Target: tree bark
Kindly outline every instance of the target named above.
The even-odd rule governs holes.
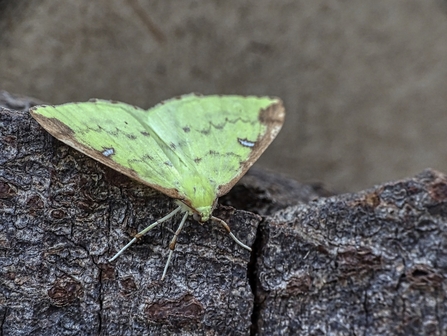
[[[52,138],[29,115],[27,109],[38,101],[1,92],[0,97],[0,217],[0,329],[3,335],[247,335],[317,335],[321,334],[352,335],[444,335],[447,328],[446,296],[447,248],[447,178],[442,174],[429,169],[413,178],[384,184],[363,192],[334,196],[318,186],[304,185],[283,177],[257,170],[249,172],[222,201],[215,214],[230,225],[235,235],[254,249],[251,255],[233,242],[222,228],[213,223],[199,224],[189,219],[178,241],[176,251],[166,279],[160,280],[168,252],[168,244],[180,220],[178,216],[164,225],[153,230],[111,264],[107,260],[141,229],[171,211],[175,206],[169,198],[106,167]]]

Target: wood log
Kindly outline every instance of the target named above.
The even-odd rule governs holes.
[[[30,116],[27,109],[39,101],[2,92],[0,98],[0,328],[3,335],[272,335],[355,335],[444,335],[447,328],[446,280],[447,272],[447,177],[429,168],[413,178],[388,183],[357,193],[334,195],[317,185],[304,185],[290,179],[259,170],[251,170],[230,193],[221,199],[216,214],[228,222],[236,236],[253,248],[251,255],[233,242],[222,228],[212,223],[199,224],[190,219],[179,238],[172,264],[164,281],[160,281],[172,233],[179,221],[179,217],[150,232],[113,263],[106,261],[138,231],[167,213],[175,206],[169,198],[102,165],[56,140],[44,131]]]

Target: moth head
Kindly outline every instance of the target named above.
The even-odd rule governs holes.
[[[193,214],[193,216],[194,220],[199,221],[197,222],[203,223],[209,220],[211,217],[213,209],[214,208],[209,206],[207,207],[203,207],[195,209],[195,211]]]
[[[199,221],[197,222],[203,223],[207,221],[211,218],[213,212],[217,204],[218,199],[216,198],[211,206],[204,206],[196,208],[194,210],[193,216],[194,220]]]

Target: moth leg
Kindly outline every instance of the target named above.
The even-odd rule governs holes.
[[[211,216],[211,220],[213,220],[219,222],[225,229],[230,236],[237,244],[246,249],[249,251],[252,251],[250,247],[242,243],[239,239],[235,237],[227,223],[221,219],[213,216]]]
[[[167,261],[162,275],[161,280],[164,280],[168,268],[174,251],[175,249],[176,243],[178,236],[180,233],[189,214],[190,213],[186,212],[183,217],[169,245],[169,249],[170,249]]]
[[[108,262],[112,262],[113,261],[118,257],[129,247],[136,241],[149,231],[159,224],[169,219],[179,212],[181,209],[180,205],[179,207],[178,207],[170,213],[147,227],[143,230],[136,234],[132,240],[110,259],[109,258]]]

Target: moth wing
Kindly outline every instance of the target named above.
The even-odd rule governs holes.
[[[236,182],[240,179],[273,140],[281,128],[285,115],[282,103],[279,99],[266,97],[216,96],[201,96],[190,94],[165,101],[146,111],[137,107],[123,103],[100,100],[96,100],[84,103],[70,103],[57,106],[38,106],[30,109],[31,114],[47,131],[58,139],[108,166],[141,182],[163,192],[171,197],[181,199],[193,208],[211,207],[216,198],[228,192]]]
[[[88,102],[63,104],[58,106],[44,105],[32,107],[29,111],[42,127],[59,140],[100,162],[124,174],[156,189],[161,191],[171,197],[178,198],[182,197],[178,192],[180,178],[179,173],[170,163],[168,157],[158,143],[146,121],[148,112],[137,107],[123,103],[101,100],[92,100]]]
[[[246,96],[203,96],[191,94],[182,96],[178,99],[172,99],[156,106],[153,110],[151,116],[152,121],[157,120],[152,127],[168,146],[176,149],[172,154],[178,157],[178,170],[181,176],[187,176],[183,182],[183,187],[192,192],[195,187],[207,186],[211,188],[215,198],[227,193],[260,156],[277,135],[283,124],[285,114],[283,105],[281,100],[277,98]]]

